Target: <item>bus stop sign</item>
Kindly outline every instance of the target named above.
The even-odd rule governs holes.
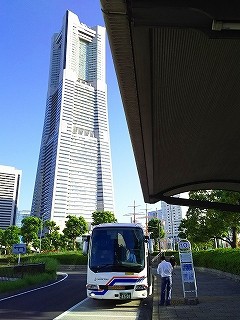
[[[13,244],[12,249],[12,253],[15,254],[25,254],[26,252],[26,244],[24,243],[20,243],[22,244]]]
[[[190,246],[190,242],[186,240],[181,240],[179,243],[179,251],[182,252],[189,251],[191,250]]]
[[[198,303],[197,292],[197,288],[195,274],[193,263],[192,255],[191,246],[190,242],[187,240],[180,240],[178,244],[179,253],[179,257],[181,269],[182,281],[184,297],[186,303],[191,303],[189,302],[196,304]]]

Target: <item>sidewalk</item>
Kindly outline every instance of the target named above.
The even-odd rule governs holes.
[[[152,316],[152,320],[225,320],[228,318],[232,320],[240,320],[240,277],[225,273],[213,270],[209,270],[201,268],[195,268],[199,304],[193,305],[185,304],[184,300],[180,267],[174,269],[173,281],[172,302],[170,306],[159,306],[160,282],[160,277],[156,275],[156,269],[153,270],[154,276],[153,312]]]

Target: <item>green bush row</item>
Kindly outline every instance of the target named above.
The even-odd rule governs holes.
[[[212,269],[216,269],[221,271],[230,273],[240,275],[240,249],[231,249],[233,248],[226,249],[217,249],[197,251],[192,252],[193,259],[193,263],[195,267],[203,267]],[[178,251],[166,251],[164,253],[166,257],[174,255],[177,263],[179,266],[179,255]],[[152,255],[158,254],[159,252],[156,253]]]
[[[0,266],[0,277],[8,277],[8,280],[1,280],[0,285],[0,293],[8,292],[33,286],[33,285],[46,283],[56,279],[56,274],[58,266],[57,260],[52,258],[46,257],[39,257],[41,256],[36,257],[32,256],[27,258],[29,259],[24,262],[31,264],[45,263],[45,272],[41,273],[31,274],[23,273],[19,279],[17,279],[13,269],[15,266]]]
[[[1,281],[0,284],[0,293],[2,293],[14,291],[20,289],[28,288],[34,285],[46,283],[48,282],[56,279],[56,274],[50,273],[40,273],[42,274],[28,275],[27,275],[22,278],[16,280],[10,281]]]
[[[213,249],[215,250],[199,251],[193,252],[193,258],[194,266],[197,267],[203,267],[220,270],[221,271],[230,273],[238,275],[240,275],[240,249]]]
[[[56,252],[42,253],[26,254],[21,256],[21,264],[30,263],[34,261],[40,261],[44,262],[46,258],[53,258],[58,264],[67,265],[86,265],[87,263],[87,256],[82,254],[83,253],[78,251],[78,252],[73,251],[71,252]],[[18,256],[16,255],[11,255],[7,256],[0,256],[0,264],[3,265],[9,264],[8,265],[16,264],[18,260]]]

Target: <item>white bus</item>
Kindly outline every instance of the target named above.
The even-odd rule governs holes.
[[[150,249],[149,237],[144,235],[144,231],[140,224],[120,223],[109,223],[95,226],[84,245],[83,252],[88,253],[87,284],[87,296],[96,299],[117,299],[121,300],[142,299],[152,294],[152,277],[150,265]]]

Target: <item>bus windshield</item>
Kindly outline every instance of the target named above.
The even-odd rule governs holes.
[[[106,228],[102,227],[93,229],[91,246],[89,260],[89,268],[94,272],[109,272],[113,271],[118,272],[140,272],[144,267],[144,236],[142,228],[127,227],[116,227]]]

